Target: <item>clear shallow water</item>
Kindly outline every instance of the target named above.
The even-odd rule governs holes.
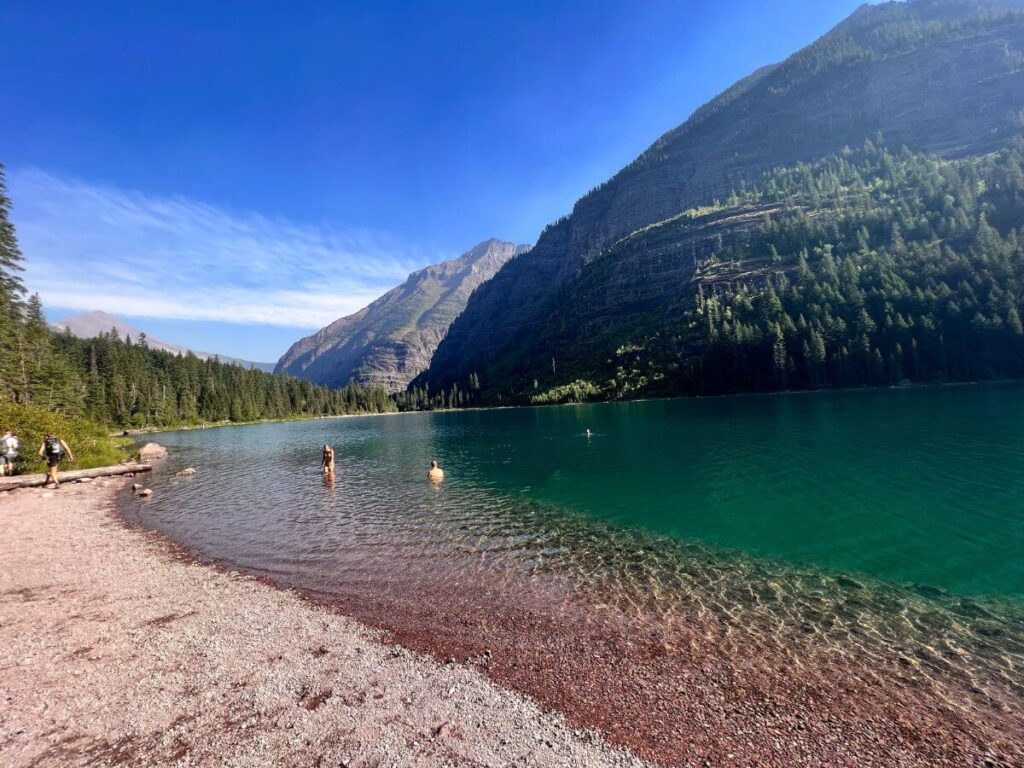
[[[124,499],[125,514],[190,546],[197,553],[323,593],[386,593],[405,584],[483,568],[508,580],[559,580],[580,600],[654,617],[667,625],[707,616],[757,642],[820,644],[868,659],[897,659],[912,680],[932,680],[1019,707],[1024,693],[1024,385],[1003,385],[847,392],[339,419],[161,434],[172,455],[151,481],[157,495],[147,502]],[[337,450],[337,482],[328,488],[318,472],[319,448],[327,441]],[[425,482],[429,459],[439,458],[449,477],[441,487]],[[173,472],[188,465],[199,469],[195,478],[173,478]]]
[[[261,532],[283,536],[296,557],[330,538],[365,535],[376,523],[398,524],[428,512],[473,525],[492,523],[497,510],[548,508],[548,515],[572,515],[778,560],[941,589],[957,594],[1024,597],[1024,385],[998,385],[691,400],[328,420],[168,433],[159,438],[172,449],[171,469],[193,464],[202,470],[196,478],[179,482],[145,507],[147,519],[166,524],[201,513],[211,532],[258,547]],[[333,491],[324,487],[317,472],[319,445],[332,443],[338,452],[338,480]],[[449,476],[441,490],[422,482],[431,457],[439,457]]]

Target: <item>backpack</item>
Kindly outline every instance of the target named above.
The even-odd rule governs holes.
[[[45,451],[48,456],[53,457],[58,457],[62,455],[63,449],[58,438],[47,438],[45,441]]]

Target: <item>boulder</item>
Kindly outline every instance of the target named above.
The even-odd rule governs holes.
[[[148,443],[139,450],[139,460],[146,463],[167,457],[167,449],[155,443]]]
[[[144,488],[138,491],[138,495],[141,497],[148,497],[152,496],[154,492],[150,489]]]
[[[178,477],[192,476],[197,474],[197,469],[189,467],[176,473]]]
[[[143,489],[143,485],[138,483],[134,483],[131,487],[132,491],[136,492],[139,491]]]

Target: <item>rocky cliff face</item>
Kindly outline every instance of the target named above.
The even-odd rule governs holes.
[[[570,327],[550,322],[553,317],[600,316],[606,325],[626,322],[633,310],[626,311],[619,291],[577,290],[585,266],[630,234],[740,189],[770,168],[811,161],[883,135],[887,145],[953,157],[984,153],[1000,146],[1019,126],[1024,100],[1024,18],[1019,4],[981,0],[915,0],[863,7],[820,40],[780,64],[757,71],[693,114],[687,122],[665,135],[615,177],[577,202],[570,216],[547,228],[531,251],[505,267],[475,294],[440,346],[423,380],[434,389],[464,382],[471,372],[479,373],[484,388],[500,387],[511,373],[550,368],[549,350],[557,338],[571,346]],[[615,266],[624,280],[632,281],[650,309],[672,300],[672,285],[636,279],[645,272],[634,248]],[[691,248],[661,243],[662,270],[684,280],[693,263]],[[564,306],[588,295],[586,304]]]
[[[298,376],[319,384],[342,387],[351,379],[361,384],[382,385],[392,392],[403,390],[414,377],[426,369],[436,348],[475,290],[489,279],[514,256],[529,248],[491,238],[456,259],[428,267],[410,275],[407,281],[357,313],[340,319],[316,333],[295,343],[277,364],[276,372]]]

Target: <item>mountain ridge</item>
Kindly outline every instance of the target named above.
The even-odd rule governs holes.
[[[379,384],[394,393],[405,389],[411,379],[426,368],[436,347],[473,292],[508,261],[526,251],[528,247],[490,238],[456,258],[415,271],[406,280],[354,314],[340,318],[317,332],[296,342],[278,362],[274,371],[298,376],[319,384],[343,387],[350,379],[360,384]]]
[[[1017,130],[1017,113],[1024,105],[1024,19],[1020,4],[982,0],[916,0],[862,7],[815,42],[777,64],[761,68],[698,109],[684,123],[662,135],[634,161],[576,202],[571,213],[546,228],[531,252],[504,267],[474,295],[437,350],[427,372],[413,383],[436,390],[477,376],[484,389],[498,389],[522,372],[535,373],[551,366],[536,353],[554,330],[545,325],[562,298],[569,294],[587,264],[619,240],[643,228],[746,187],[771,168],[811,162],[882,134],[890,144],[952,158],[994,152]]]
[[[106,312],[95,310],[70,317],[50,324],[55,329],[62,332],[67,330],[76,337],[86,339],[114,331],[121,338],[130,337],[136,342],[144,333],[148,347],[179,355],[193,354],[201,360],[216,358],[222,362],[269,371],[274,367],[274,363],[260,363],[196,350],[168,341],[147,333]]]

